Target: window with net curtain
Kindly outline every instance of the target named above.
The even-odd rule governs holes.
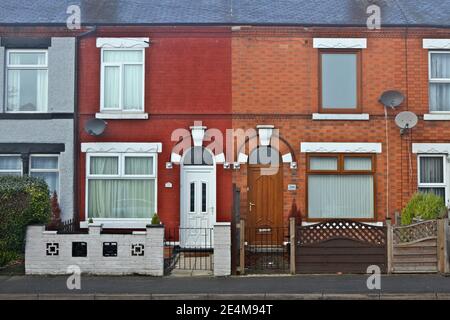
[[[121,219],[150,219],[156,211],[156,184],[155,161],[154,156],[128,156],[123,155],[101,156],[90,156],[88,172],[87,186],[88,190],[88,218]]]
[[[446,181],[444,172],[445,156],[441,155],[433,156],[419,156],[419,160],[418,162],[419,166],[418,189],[419,192],[429,193],[433,193],[441,197],[445,200],[446,188]]]
[[[429,71],[429,99],[430,111],[435,112],[450,112],[450,52],[430,52]]]
[[[308,170],[308,218],[313,219],[345,218],[352,219],[370,219],[374,218],[374,172],[373,158],[370,156],[351,156],[338,155],[334,156],[313,156],[309,157]]]
[[[143,111],[143,107],[144,57],[144,49],[134,50],[123,50],[103,49],[102,62],[103,81],[102,85],[103,89],[102,96],[102,109],[110,111]]]
[[[0,176],[21,176],[22,174],[22,160],[20,155],[0,155]]]
[[[41,155],[31,155],[30,160],[30,169],[29,175],[33,177],[41,178],[47,183],[50,193],[56,192],[59,196],[59,171],[58,156],[54,155],[45,156]]]
[[[6,109],[7,112],[44,112],[47,110],[48,98],[48,79],[47,56],[47,52],[42,50],[38,51],[32,50],[8,50],[7,53]]]

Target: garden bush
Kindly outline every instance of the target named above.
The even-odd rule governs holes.
[[[34,224],[45,224],[49,222],[51,215],[51,211],[49,191],[45,182],[40,179],[28,177],[24,177],[0,176],[0,266],[7,264],[8,262],[17,258],[23,254],[26,229],[27,225]]]
[[[406,206],[402,211],[401,221],[402,225],[406,225],[411,224],[414,218],[426,220],[430,220],[439,218],[444,217],[447,213],[447,209],[445,205],[444,200],[440,197],[434,194],[430,193],[415,193]]]

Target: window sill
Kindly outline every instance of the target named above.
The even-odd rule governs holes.
[[[450,120],[450,113],[444,113],[442,114],[424,114],[424,120],[427,121],[446,121]]]
[[[95,224],[101,224],[103,229],[146,229],[146,225],[151,224],[151,218],[147,219],[94,219]],[[80,221],[80,228],[88,228],[88,221]]]
[[[361,121],[365,121],[369,120],[369,114],[335,114],[317,113],[313,113],[312,115],[312,119],[315,120],[344,120]]]
[[[112,113],[103,112],[99,113],[96,113],[96,118],[99,119],[139,119],[148,119],[148,113]]]

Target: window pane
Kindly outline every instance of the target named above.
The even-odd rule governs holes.
[[[432,53],[431,56],[430,68],[431,78],[436,78],[441,79],[446,78],[450,78],[450,54],[444,53]]]
[[[443,165],[443,157],[420,157],[420,183],[444,183]]]
[[[308,216],[311,218],[372,218],[374,214],[374,197],[373,176],[369,175],[310,175],[308,178]]]
[[[41,65],[45,65],[45,60],[46,54],[43,52],[38,53],[34,52],[12,52],[10,53],[9,54],[9,64],[12,65],[34,65],[38,66]]]
[[[0,159],[0,170],[21,170],[22,166],[22,161],[20,156],[1,156]]]
[[[206,183],[202,183],[202,213],[206,213],[207,211],[207,185]]]
[[[268,165],[269,164],[272,166],[277,166],[280,162],[280,156],[279,152],[275,149],[269,146],[261,146],[251,152],[249,158],[249,164],[264,164]]]
[[[310,170],[337,170],[338,168],[338,162],[336,157],[311,157],[310,160]]]
[[[195,212],[195,183],[191,182],[193,183],[190,183],[190,212]]]
[[[120,109],[120,103],[119,99],[120,95],[120,67],[114,67],[106,66],[104,72],[104,108],[115,109]]]
[[[8,70],[7,93],[7,111],[44,111],[47,106],[48,87],[47,70]]]
[[[187,151],[185,157],[183,161],[184,165],[213,165],[213,159],[211,153],[208,151],[203,147],[193,147]]]
[[[56,172],[30,172],[30,176],[43,179],[47,184],[49,188],[50,193],[53,193],[55,190],[58,194],[59,186],[59,174]]]
[[[145,218],[150,219],[156,211],[155,204],[155,180],[128,180],[109,179],[105,180],[89,180],[88,189],[88,218]]]
[[[430,111],[450,111],[450,84],[446,83],[430,83],[429,92],[429,97]]]
[[[432,193],[439,196],[445,201],[445,188],[418,188],[419,192],[426,193]]]
[[[58,169],[58,157],[46,157],[32,156],[31,159],[31,169]]]
[[[109,63],[142,63],[143,61],[143,54],[142,50],[104,50],[103,55],[103,61]]]
[[[371,171],[372,169],[372,158],[364,157],[345,157],[344,160],[344,170],[350,170],[358,171],[356,170],[363,171]]]
[[[125,174],[128,175],[152,175],[153,173],[153,158],[149,157],[126,157],[125,160]]]
[[[91,157],[90,160],[90,172],[91,174],[100,175],[117,175],[118,173],[118,157]]]
[[[143,90],[142,92],[143,76],[142,72],[143,66],[141,65],[124,65],[124,110],[142,110]]]
[[[357,107],[357,54],[321,54],[322,64],[322,108],[332,108],[336,109],[355,108]]]

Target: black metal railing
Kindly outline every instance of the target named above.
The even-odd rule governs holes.
[[[180,228],[165,228],[164,253],[164,263],[166,275],[176,269],[181,270],[202,270],[209,271],[213,270],[213,228]]]
[[[245,248],[245,273],[284,273],[289,272],[290,264],[290,254],[289,231],[289,227],[247,227],[246,225],[244,242]]]
[[[83,234],[88,233],[88,229],[82,230],[84,229],[80,229],[80,223],[78,219],[70,219],[61,222],[55,225],[56,224],[51,224],[46,226],[46,230],[55,231],[59,234]]]

